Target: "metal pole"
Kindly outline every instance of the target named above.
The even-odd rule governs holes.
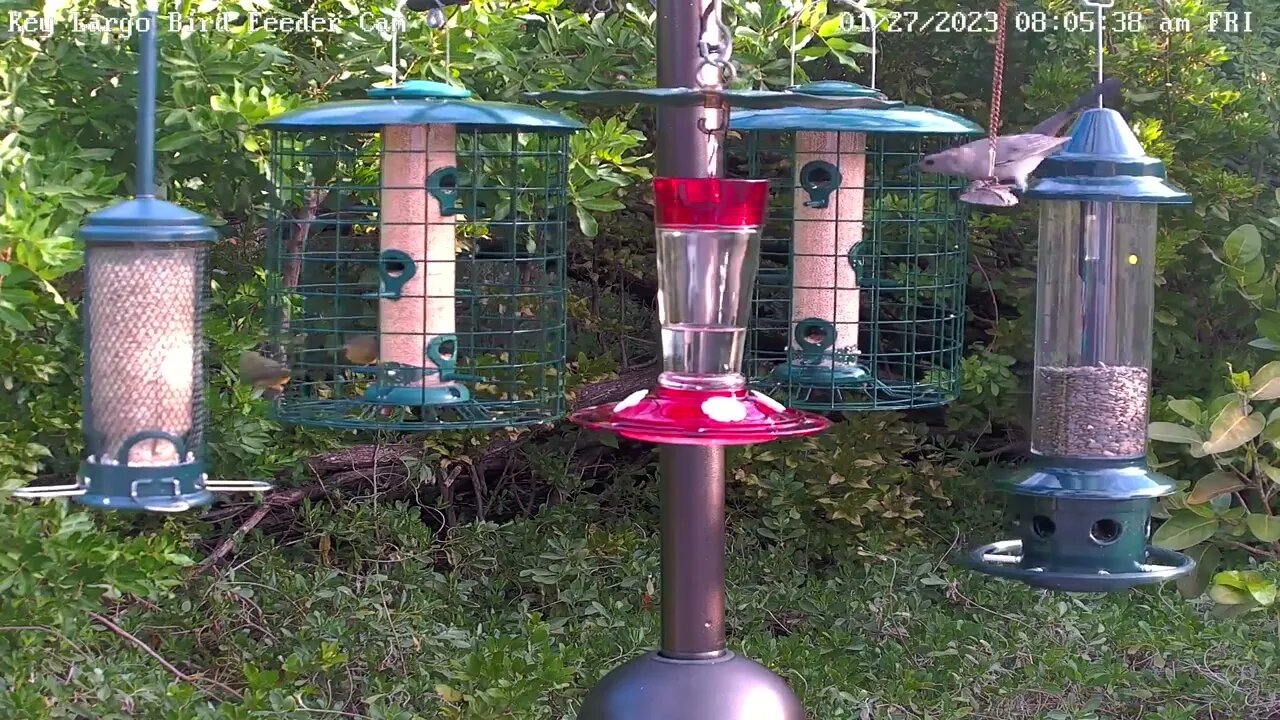
[[[140,31],[138,110],[136,146],[136,197],[154,197],[155,154],[154,150],[155,136],[157,70],[157,22],[158,4],[156,0],[149,0],[141,16],[142,25]]]
[[[725,555],[724,454],[722,447],[690,446],[666,446],[661,448],[662,635],[661,654],[666,657],[688,659],[715,657],[725,653],[724,611],[725,607]],[[717,110],[698,107],[684,108],[658,107],[656,165],[657,175],[672,177],[715,177],[723,174],[722,137],[705,132],[699,127],[718,128],[723,122]],[[717,69],[704,65],[697,49],[710,0],[657,0],[657,84],[662,87],[698,87],[700,75],[704,85],[719,82]]]

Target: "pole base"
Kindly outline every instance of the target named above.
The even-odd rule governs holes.
[[[1146,563],[1139,565],[1133,572],[1108,572],[1104,570],[1090,571],[1084,568],[1055,568],[1040,566],[1027,566],[1023,556],[1021,540],[1006,540],[987,544],[976,549],[968,556],[966,564],[977,572],[1018,581],[1034,587],[1070,592],[1119,592],[1143,585],[1154,584],[1178,578],[1192,572],[1196,566],[1194,560],[1183,553],[1152,547],[1146,549]]]
[[[650,652],[614,669],[591,690],[577,716],[578,720],[804,720],[805,712],[798,699],[783,680],[758,663],[730,652],[716,658],[692,660],[668,658],[656,652]]]

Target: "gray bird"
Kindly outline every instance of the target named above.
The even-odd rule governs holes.
[[[1120,81],[1112,77],[1095,86],[1066,109],[1041,122],[1026,133],[998,136],[995,171],[996,186],[983,182],[990,179],[989,140],[985,138],[954,148],[929,155],[923,158],[919,166],[922,171],[966,178],[974,182],[967,191],[982,204],[1007,205],[1017,204],[1009,190],[1010,186],[1025,192],[1028,177],[1046,157],[1053,154],[1069,141],[1069,137],[1058,137],[1075,114],[1089,107],[1096,107],[1100,98],[1104,98],[1104,104],[1118,105]]]

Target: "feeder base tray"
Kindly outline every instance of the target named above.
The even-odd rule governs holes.
[[[469,388],[456,382],[443,385],[431,386],[373,386],[368,388],[364,395],[364,401],[369,404],[400,407],[432,407],[456,405],[470,402],[471,396]]]
[[[1163,582],[1183,576],[1195,569],[1195,561],[1183,553],[1152,547],[1147,547],[1146,560],[1135,572],[1109,573],[1105,571],[1092,571],[1085,568],[1073,569],[1052,569],[1022,566],[1022,540],[1007,540],[995,542],[979,547],[968,556],[966,564],[976,571],[986,574],[1020,581],[1034,587],[1071,592],[1119,592],[1138,586]]]
[[[829,362],[818,364],[808,364],[801,362],[779,365],[771,371],[771,379],[791,386],[817,390],[830,389],[840,389],[865,386],[873,378],[870,372],[863,366],[857,363]]]
[[[758,444],[784,438],[818,434],[830,427],[831,421],[821,416],[790,409],[761,393],[744,389],[716,391],[676,390],[661,385],[648,391],[639,391],[617,403],[591,407],[572,413],[570,420],[591,429],[612,432],[627,439],[660,444],[722,446]]]
[[[802,705],[784,681],[760,664],[730,652],[708,659],[677,659],[650,652],[621,665],[609,673],[587,695],[577,717],[583,720],[804,720],[805,713]]]
[[[85,489],[85,493],[72,498],[73,502],[101,510],[176,513],[210,505],[214,499],[213,493],[206,488],[202,479],[204,464],[197,462],[168,466],[143,466],[109,465],[85,462],[81,465],[78,480]]]

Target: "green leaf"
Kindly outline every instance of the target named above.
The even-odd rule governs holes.
[[[1245,484],[1236,474],[1226,471],[1218,470],[1204,476],[1195,482],[1187,498],[1188,504],[1200,504],[1209,502],[1219,496],[1244,488]]]
[[[1276,343],[1280,343],[1280,311],[1267,309],[1263,310],[1259,318],[1255,320],[1255,326],[1260,334]]]
[[[1260,458],[1257,461],[1257,465],[1269,480],[1276,483],[1280,483],[1280,469],[1272,465],[1264,459]]]
[[[1273,604],[1277,597],[1277,589],[1276,584],[1256,570],[1233,570],[1219,573],[1214,577],[1215,586],[1236,591],[1237,593],[1247,595],[1249,601],[1266,606]]]
[[[1257,227],[1251,224],[1246,224],[1237,228],[1228,235],[1223,244],[1223,253],[1227,260],[1236,267],[1241,267],[1258,257],[1261,251],[1261,237]]]
[[[1254,513],[1249,515],[1246,521],[1248,528],[1259,541],[1271,543],[1280,540],[1280,518],[1264,514]]]
[[[1197,424],[1199,423],[1202,415],[1202,410],[1196,401],[1188,399],[1175,399],[1168,402],[1168,408],[1190,422]]]
[[[1215,584],[1209,590],[1209,594],[1212,600],[1217,603],[1223,605],[1249,605],[1253,603],[1252,597],[1247,592],[1229,587],[1224,585]]]
[[[1242,406],[1228,408],[1216,419],[1211,427],[1209,440],[1204,443],[1201,449],[1207,454],[1218,454],[1228,452],[1241,446],[1257,437],[1266,427],[1266,418],[1260,413],[1246,415]]]
[[[1154,422],[1149,424],[1149,435],[1150,439],[1163,442],[1182,444],[1195,444],[1204,442],[1203,438],[1194,429],[1172,423],[1162,422]]]
[[[204,138],[200,134],[191,132],[179,132],[162,138],[156,143],[155,150],[158,152],[170,152],[177,151],[204,141]]]
[[[1250,398],[1257,400],[1270,400],[1280,398],[1280,361],[1272,361],[1261,368],[1254,374],[1251,380],[1251,389]]]
[[[1196,563],[1196,568],[1191,574],[1178,578],[1176,584],[1180,594],[1187,599],[1198,597],[1206,591],[1221,561],[1221,551],[1215,545],[1206,544],[1195,548],[1188,549],[1187,553]]]
[[[1276,351],[1280,351],[1280,343],[1265,337],[1252,340],[1248,344],[1249,346],[1265,350]]]
[[[598,234],[599,227],[598,222],[591,212],[580,206],[575,205],[576,212],[580,230],[586,237],[593,238]]]
[[[1202,517],[1190,512],[1180,512],[1161,525],[1152,536],[1152,543],[1158,547],[1171,550],[1182,550],[1198,544],[1212,537],[1220,525],[1219,519]]]

